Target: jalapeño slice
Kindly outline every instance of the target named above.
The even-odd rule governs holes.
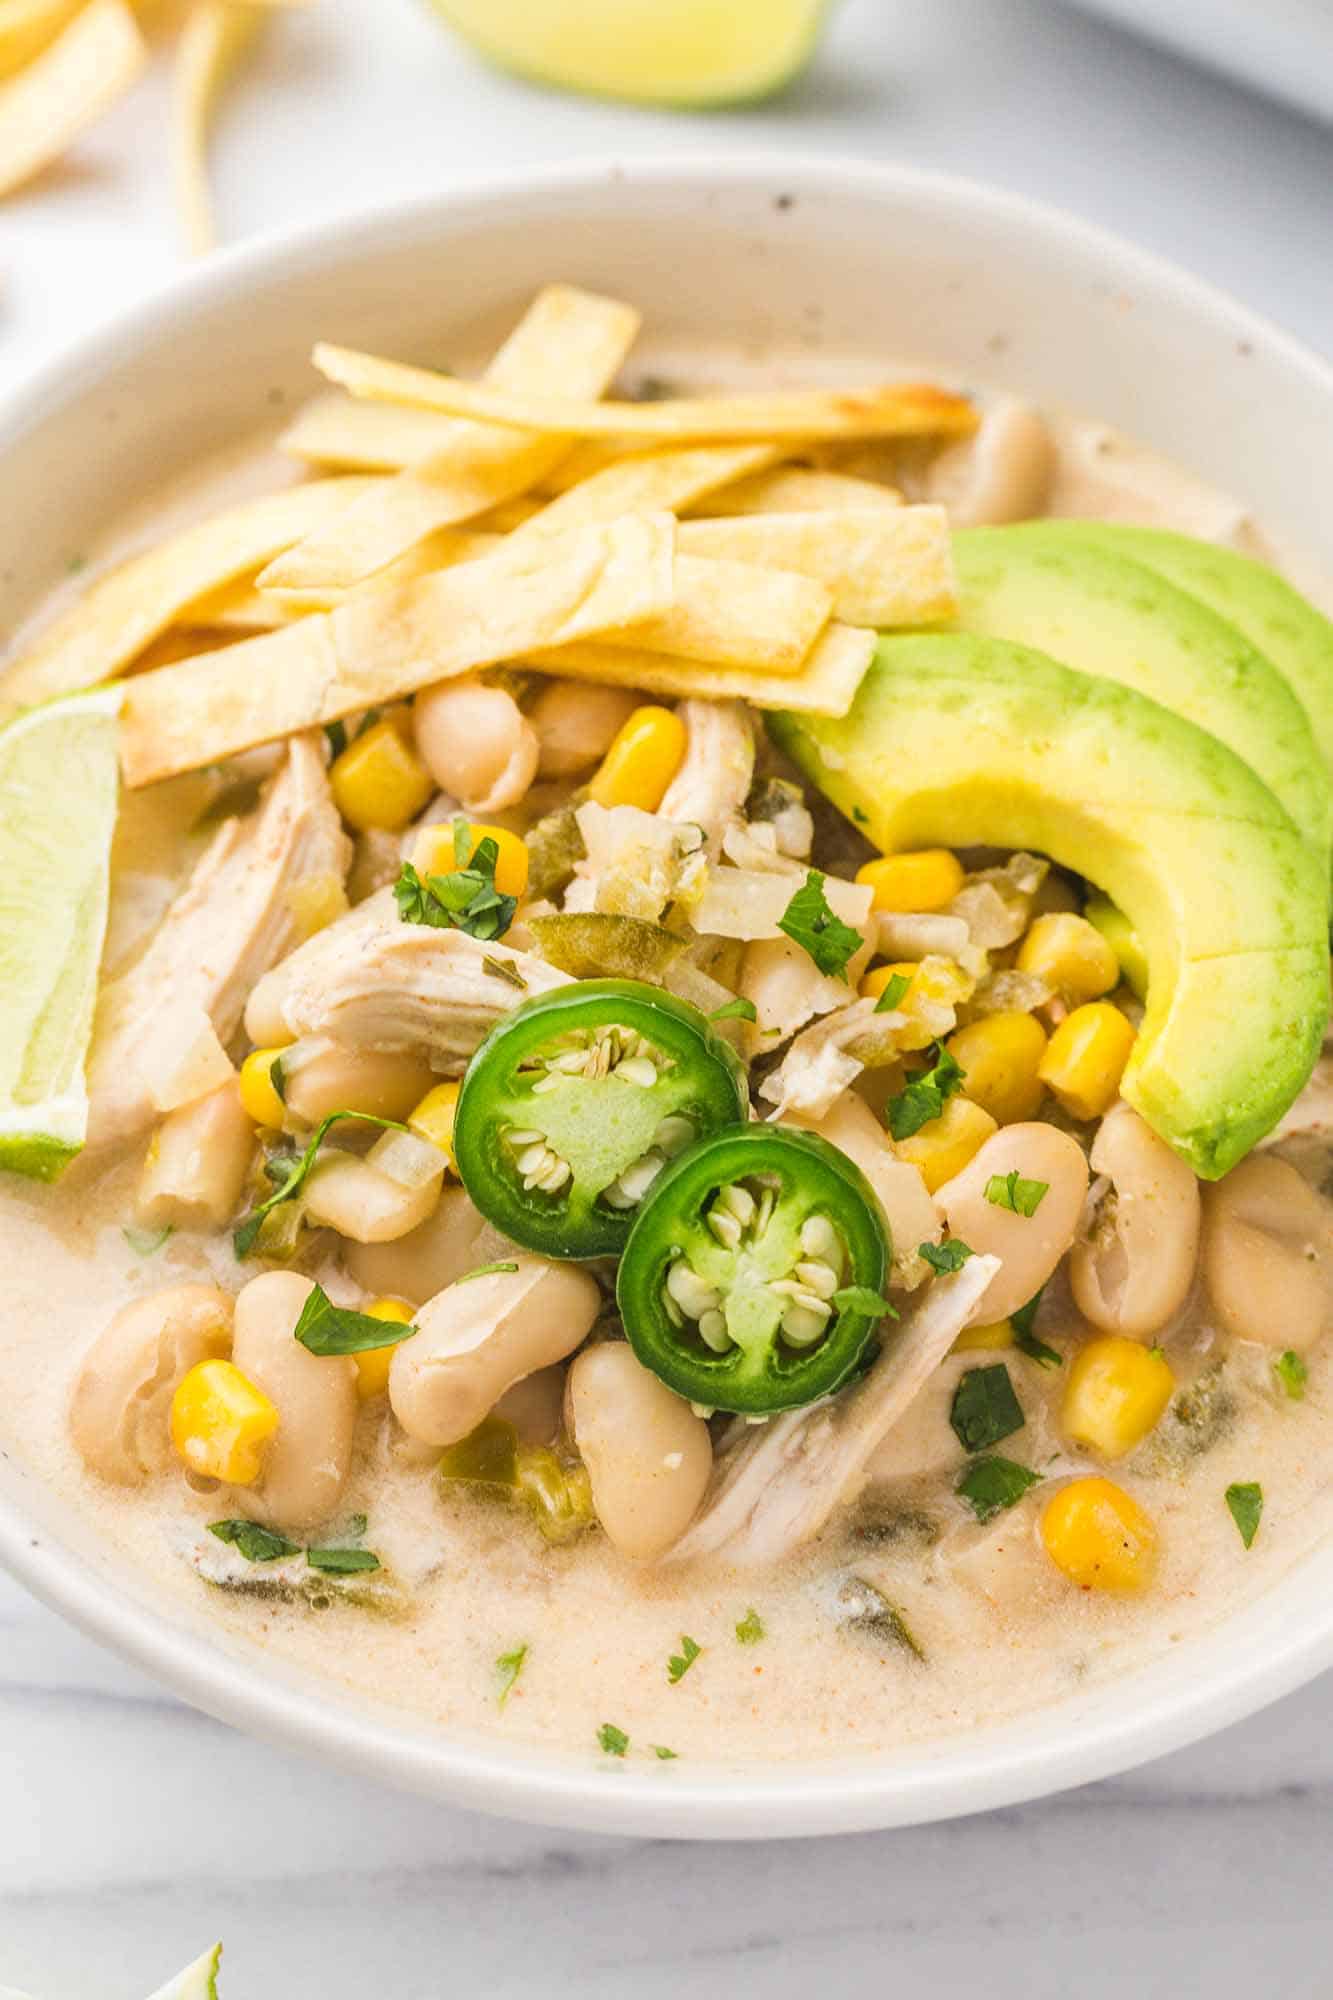
[[[617,1299],[626,1332],[639,1360],[680,1396],[716,1409],[759,1416],[803,1406],[835,1390],[854,1372],[886,1307],[880,1295],[890,1264],[889,1230],[877,1198],[861,1171],[834,1146],[812,1134],[757,1122],[700,1140],[661,1172],[641,1206],[621,1259]]]
[[[468,1066],[457,1104],[452,1144],[460,1178],[480,1211],[512,1240],[552,1258],[587,1259],[620,1253],[643,1195],[670,1159],[703,1136],[749,1116],[744,1066],[697,1008],[646,983],[589,979],[542,995],[517,1008],[493,1029]]]

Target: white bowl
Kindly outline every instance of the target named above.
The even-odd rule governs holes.
[[[912,358],[955,379],[987,379],[1101,415],[1238,495],[1333,574],[1333,372],[1278,332],[1179,272],[1073,220],[977,186],[901,170],[761,159],[591,166],[503,181],[280,237],[215,259],[49,367],[0,408],[0,516],[11,524],[0,598],[1,630],[138,494],[270,416],[277,391],[295,401],[310,388],[307,354],[314,336],[426,358],[450,353],[455,334],[502,321],[539,282],[559,276],[629,296],[657,327],[761,343],[776,338]],[[17,1439],[0,1460],[0,1557],[37,1595],[216,1716],[385,1779],[473,1807],[546,1822],[660,1836],[773,1836],[897,1826],[1005,1804],[1108,1774],[1193,1740],[1292,1689],[1333,1661],[1333,1546],[1310,1554],[1250,1609],[1177,1646],[1149,1667],[1025,1719],[869,1761],[634,1770],[494,1741],[460,1740],[233,1646],[102,1548],[87,1522],[24,1470]]]

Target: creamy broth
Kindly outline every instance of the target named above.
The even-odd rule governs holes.
[[[1167,1338],[1180,1405],[1114,1474],[1156,1519],[1163,1551],[1155,1586],[1136,1599],[1076,1590],[1046,1558],[1035,1529],[1047,1484],[982,1526],[952,1494],[965,1457],[948,1422],[950,1398],[964,1369],[1001,1358],[1009,1364],[1027,1423],[1006,1445],[1046,1479],[1092,1467],[1062,1441],[1056,1417],[1064,1376],[1014,1352],[951,1355],[877,1456],[865,1495],[806,1548],[771,1569],[704,1560],[676,1567],[625,1561],[598,1534],[552,1549],[519,1511],[442,1485],[405,1442],[383,1400],[363,1405],[343,1512],[368,1516],[367,1538],[394,1580],[380,1603],[329,1590],[323,1607],[219,1589],[199,1580],[190,1558],[219,1514],[244,1514],[244,1494],[192,1490],[176,1470],[136,1490],[112,1487],[84,1470],[66,1421],[72,1381],[89,1343],[123,1302],[196,1276],[235,1290],[254,1268],[237,1266],[226,1231],[211,1240],[182,1231],[146,1256],[126,1244],[142,1150],[129,1159],[83,1159],[52,1189],[7,1183],[0,1197],[0,1255],[8,1272],[0,1377],[3,1434],[15,1455],[79,1509],[139,1580],[232,1637],[348,1690],[456,1730],[594,1752],[597,1728],[613,1722],[640,1753],[660,1745],[685,1758],[776,1759],[884,1751],[1011,1717],[1123,1672],[1192,1637],[1268,1587],[1333,1526],[1333,1389],[1315,1352],[1303,1401],[1285,1396],[1272,1368],[1278,1350],[1224,1338],[1199,1291]],[[1157,522],[1257,550],[1264,546],[1242,510],[1095,424],[1061,419],[1052,512]],[[192,828],[219,785],[202,774],[131,796],[118,834],[108,969],[129,963],[201,850]],[[272,457],[260,446],[147,509],[93,558],[102,562],[232,495],[272,486]],[[1258,1481],[1265,1491],[1262,1532],[1246,1552],[1222,1498],[1229,1484]],[[1060,1278],[1044,1302],[1039,1334],[1070,1354],[1080,1322]],[[496,1660],[526,1645],[527,1659],[501,1711]],[[704,1650],[677,1685],[666,1672],[686,1633]],[[362,1296],[331,1261],[309,1268],[349,1304]],[[1300,1163],[1313,1178],[1328,1175],[1327,1153],[1307,1144]],[[764,1636],[743,1645],[735,1629],[753,1611]],[[706,368],[708,383],[748,371]]]

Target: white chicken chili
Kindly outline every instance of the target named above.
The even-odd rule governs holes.
[[[31,834],[5,836],[0,948],[22,970],[0,1011],[0,1242],[9,1308],[0,1353],[6,1447],[76,1503],[125,1565],[189,1616],[381,1705],[609,1759],[784,1758],[869,1753],[1003,1719],[1143,1662],[1257,1594],[1329,1532],[1333,1219],[1327,1032],[1333,628],[1282,579],[1242,511],[1094,425],[932,386],[702,357],[678,384],[642,375],[629,306],[550,286],[478,384],[332,348],[316,361],[341,387],[284,440],[309,477],[168,532],[70,592],[5,669],[0,788],[10,826],[79,759],[81,804],[70,866],[29,894]],[[410,472],[417,420],[432,478]]]

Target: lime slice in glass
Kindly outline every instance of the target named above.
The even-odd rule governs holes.
[[[223,1949],[220,1944],[214,1946],[160,1989],[150,2000],[218,2000],[217,1978]]]
[[[108,906],[110,854],[118,797],[117,722],[121,690],[104,686],[27,710],[0,730],[0,1168],[50,1181],[82,1146],[88,1122],[84,1062],[91,1031]]]

